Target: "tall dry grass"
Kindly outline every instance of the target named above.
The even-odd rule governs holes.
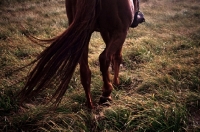
[[[191,131],[198,132],[200,129],[200,108],[199,104],[200,98],[200,21],[200,2],[195,0],[167,0],[141,0],[141,11],[145,13],[146,22],[140,25],[135,29],[130,29],[126,40],[123,47],[123,63],[121,64],[120,75],[121,85],[115,88],[112,94],[113,101],[110,107],[97,106],[95,110],[89,111],[85,106],[85,94],[80,82],[78,67],[74,74],[69,87],[59,107],[55,110],[51,110],[51,106],[43,105],[44,99],[48,99],[53,91],[50,89],[37,96],[33,102],[28,102],[24,107],[20,107],[14,97],[19,90],[24,86],[25,78],[31,67],[27,67],[22,70],[15,70],[30,63],[44,48],[28,40],[20,30],[20,24],[23,24],[31,34],[40,38],[51,38],[59,34],[67,28],[67,19],[63,0],[39,1],[34,0],[26,1],[9,0],[0,2],[0,83],[0,131],[136,131],[140,132],[147,131],[175,131],[173,132]],[[92,72],[92,95],[95,103],[97,103],[101,94],[102,81],[99,69],[98,56],[103,50],[105,46],[99,34],[95,32],[92,37],[90,44],[89,58],[89,62]]]

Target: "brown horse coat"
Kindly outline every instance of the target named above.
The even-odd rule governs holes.
[[[99,57],[100,67],[102,74],[104,84],[102,89],[103,91],[102,96],[100,99],[100,103],[104,103],[106,101],[111,100],[111,93],[113,88],[112,84],[117,85],[119,84],[119,67],[122,60],[122,53],[121,55],[122,46],[125,40],[128,30],[132,23],[134,18],[134,14],[138,11],[139,7],[137,7],[137,0],[78,0],[66,0],[66,10],[69,22],[69,26],[67,30],[62,34],[54,39],[53,40],[51,45],[47,48],[39,55],[37,59],[37,63],[35,67],[28,76],[27,82],[25,86],[19,94],[20,101],[23,101],[38,94],[40,92],[51,86],[49,85],[54,84],[56,90],[52,97],[52,98],[56,98],[56,105],[59,104],[67,88],[74,71],[78,63],[80,64],[80,71],[81,81],[84,88],[87,100],[87,105],[89,108],[93,108],[93,105],[90,93],[91,73],[88,64],[88,47],[91,35],[95,31],[99,31],[106,45],[106,47]],[[111,63],[112,63],[114,71],[114,77],[113,82],[110,80],[108,68]]]

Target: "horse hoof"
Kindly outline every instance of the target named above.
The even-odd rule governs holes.
[[[111,96],[107,97],[105,97],[101,96],[99,102],[100,105],[110,106],[110,102],[112,102],[112,100]]]

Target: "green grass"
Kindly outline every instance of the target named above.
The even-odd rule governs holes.
[[[89,64],[92,71],[92,78],[91,91],[96,107],[94,110],[88,110],[85,105],[86,100],[84,91],[81,84],[79,76],[79,67],[77,67],[68,89],[60,105],[56,109],[52,109],[51,104],[45,105],[45,101],[49,99],[54,88],[44,91],[31,102],[27,102],[24,106],[20,106],[15,98],[16,94],[22,89],[26,80],[26,76],[32,67],[30,66],[18,71],[18,69],[26,65],[34,59],[44,48],[32,42],[26,38],[20,30],[20,24],[26,27],[29,32],[35,36],[41,38],[50,38],[59,34],[67,28],[67,19],[63,0],[55,0],[47,1],[31,0],[27,1],[21,0],[1,0],[0,3],[0,95],[0,131],[42,131],[47,132],[51,131],[55,132],[62,131],[110,131],[159,132],[196,132],[200,131],[200,49],[200,10],[199,1],[191,0],[192,1],[184,0],[180,1],[176,0],[140,0],[141,11],[145,14],[146,22],[134,29],[130,29],[123,47],[123,60],[120,71],[120,78],[121,84],[112,91],[113,101],[109,107],[101,106],[97,105],[101,94],[102,80],[101,74],[99,68],[98,56],[103,50],[105,46],[98,32],[94,33],[90,42],[89,59]]]

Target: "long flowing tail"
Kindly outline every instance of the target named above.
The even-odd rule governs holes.
[[[56,84],[56,90],[52,97],[56,99],[54,104],[58,105],[67,89],[69,83],[76,67],[82,55],[85,46],[88,46],[88,44],[91,34],[93,31],[95,20],[95,8],[96,0],[82,0],[78,1],[76,13],[73,21],[70,25],[67,30],[54,40],[53,43],[40,54],[37,59],[37,63],[33,70],[32,70],[28,76],[27,82],[25,86],[21,91],[18,96],[22,102],[36,95],[40,92],[44,90],[48,87],[53,83]]]

